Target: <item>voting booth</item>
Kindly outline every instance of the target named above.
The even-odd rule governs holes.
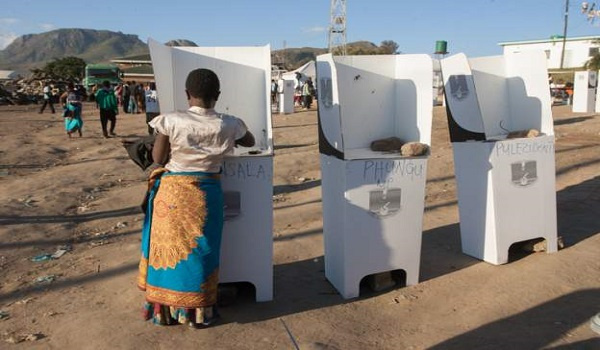
[[[279,99],[278,98],[279,106],[279,112],[282,114],[290,114],[294,112],[294,103],[295,81],[292,79],[280,79],[278,83],[278,87]]]
[[[422,233],[422,223],[428,154],[420,157],[403,157],[396,153],[373,152],[370,148],[371,141],[396,136],[405,142],[416,141],[430,145],[432,116],[432,59],[426,55],[336,56],[328,54],[317,57],[317,73],[320,159],[321,163],[325,255],[325,275],[344,298],[358,297],[360,280],[369,275],[396,270],[405,270],[407,285],[418,284]]]
[[[455,172],[458,189],[458,200],[462,249],[464,253],[493,264],[503,264],[508,262],[508,250],[513,243],[539,238],[545,238],[548,252],[555,252],[557,248],[557,230],[553,123],[545,54],[535,51],[469,59],[462,53],[441,60],[450,136],[453,148]],[[539,137],[506,139],[509,132],[537,128],[541,133]]]
[[[269,46],[259,47],[169,47],[149,39],[149,45],[162,113],[178,110],[186,110],[188,106],[185,90],[185,81],[189,72],[198,68],[212,69],[220,79],[221,94],[215,108],[217,112],[233,115],[242,119],[255,137],[256,145],[252,148],[237,147],[232,155],[226,157],[221,177],[225,203],[225,219],[222,240],[219,283],[250,282],[256,287],[256,301],[272,301],[273,277],[273,268],[272,264],[273,246],[272,232],[273,226],[272,206],[273,150],[270,98],[271,63]]]
[[[597,76],[598,72],[594,71],[580,71],[574,73],[573,98],[573,102],[572,111],[576,113],[593,113],[596,109],[596,98]]]

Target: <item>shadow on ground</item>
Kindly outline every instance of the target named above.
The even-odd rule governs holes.
[[[600,287],[571,293],[552,300],[509,317],[487,324],[468,332],[461,334],[429,348],[430,350],[471,349],[540,349],[545,348],[551,343],[565,336],[571,330],[585,323],[589,323],[590,319],[600,310]],[[554,349],[600,349],[600,338],[595,338],[574,344],[562,345]]]

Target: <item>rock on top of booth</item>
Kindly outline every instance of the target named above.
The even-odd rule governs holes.
[[[343,159],[398,157],[398,154],[386,155],[368,150],[372,141],[395,136],[405,142],[416,141],[430,145],[431,140],[433,63],[429,55],[335,56],[328,54],[317,56],[317,82],[321,146],[325,143],[327,147],[321,147],[321,151]]]
[[[547,135],[554,135],[546,57],[542,51],[526,51],[518,53],[507,53],[502,56],[493,56],[468,59],[464,54],[458,54],[441,60],[441,66],[444,82],[451,138],[453,142],[472,140],[497,140],[505,138],[508,132],[531,129],[536,129]]]

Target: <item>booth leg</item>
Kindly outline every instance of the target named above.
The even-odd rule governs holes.
[[[256,301],[259,302],[264,302],[273,300],[273,291],[272,284],[264,283],[254,283],[256,295]]]
[[[413,285],[417,285],[419,282],[419,269],[417,268],[408,268],[405,270],[406,276],[406,285],[408,286]]]
[[[553,235],[549,237],[545,237],[546,243],[546,253],[553,253],[558,251],[558,240],[556,235]]]
[[[344,299],[348,299],[355,298],[359,297],[360,291],[360,282],[361,278],[357,278],[355,279],[351,279],[347,280],[344,286],[344,290],[339,291],[341,295]]]

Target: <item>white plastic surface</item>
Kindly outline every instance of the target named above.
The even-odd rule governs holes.
[[[446,89],[446,93],[453,102],[449,105],[452,115],[458,124],[466,130],[477,133],[484,133],[483,119],[475,91],[473,76],[467,57],[463,53],[454,55],[440,61],[443,79]]]
[[[185,92],[185,81],[190,71],[199,68],[205,68],[213,70],[218,76],[220,80],[221,93],[215,109],[219,112],[233,115],[242,119],[256,138],[256,145],[252,150],[260,150],[261,154],[269,154],[273,153],[270,99],[270,46],[258,47],[169,47],[150,39],[148,43],[152,59],[156,83],[162,111],[184,110],[188,108],[187,98]],[[235,153],[242,154],[246,153],[251,149],[243,148],[237,148]]]
[[[407,285],[418,284],[422,235],[422,223],[427,162],[427,158],[348,160],[342,160],[331,156],[321,155],[321,164],[323,183],[324,239],[325,247],[325,272],[328,279],[345,299],[358,297],[360,280],[367,275],[401,269],[405,271]]]
[[[251,157],[236,156],[226,158],[222,175],[222,185],[225,192],[238,192],[234,197],[234,203],[228,203],[229,195],[225,193],[225,210],[226,218],[223,231],[221,253],[221,262],[219,274],[220,282],[250,282],[256,287],[256,301],[268,301],[273,299],[273,240],[272,236],[273,224],[273,208],[272,203],[273,187],[272,183],[273,173],[273,158],[269,156],[263,157]],[[235,201],[235,197],[239,198],[239,208]]]
[[[462,53],[441,60],[442,71],[447,94],[450,98],[449,106],[453,117],[462,128],[475,132],[484,132],[487,140],[500,139],[511,131],[530,129],[536,129],[548,135],[553,135],[553,122],[545,56],[543,52],[529,51],[518,53],[508,53],[503,56],[482,57],[469,59]],[[451,79],[466,79],[466,91],[461,94],[452,93]]]
[[[453,143],[460,217],[461,241],[464,253],[493,264],[505,264],[508,260],[508,252],[511,245],[517,242],[538,238],[546,238],[548,254],[557,250],[556,203],[554,164],[554,140],[553,135],[527,139],[516,139],[491,142],[467,142]]]
[[[294,112],[294,89],[295,81],[287,79],[280,79],[278,84],[280,92],[279,95],[279,112],[282,114],[290,114]]]
[[[273,296],[273,267],[272,263],[273,247],[272,231],[273,227],[272,197],[273,157],[270,100],[270,47],[230,47],[226,48],[168,47],[151,40],[149,44],[161,107],[164,112],[177,109],[183,110],[188,108],[185,91],[185,81],[189,72],[197,68],[207,68],[216,72],[220,79],[221,94],[215,110],[242,118],[257,140],[257,146],[253,149],[261,152],[256,155],[248,155],[249,148],[239,148],[234,155],[226,157],[222,174],[222,184],[225,200],[225,221],[223,233],[219,282],[250,282],[256,287],[256,301],[270,301]]]
[[[597,71],[581,71],[579,72],[575,72],[574,81],[574,90],[572,111],[578,113],[591,113],[595,111],[596,101]]]
[[[450,97],[447,102],[455,120],[461,121],[465,115],[471,116],[481,115],[487,141],[453,142],[453,147],[458,196],[462,248],[464,253],[493,264],[507,263],[509,247],[514,243],[537,238],[544,238],[547,243],[547,252],[555,252],[557,248],[556,203],[553,124],[544,52],[526,52],[517,54],[469,59],[462,55],[442,60],[442,68],[446,84],[451,74],[464,74],[474,82],[471,92],[473,100],[469,103]],[[508,132],[531,128],[541,130],[545,135],[534,138],[505,139]]]
[[[321,154],[321,165],[326,276],[344,298],[358,297],[360,280],[368,275],[395,270],[405,270],[407,286],[418,283],[419,273],[427,156],[409,158],[394,154],[370,151],[371,141],[394,136],[406,141],[418,141],[429,145],[431,137],[433,64],[430,57],[425,55],[354,56],[342,57],[323,55],[317,58],[317,79],[319,95],[319,122],[327,143],[344,156]]]
[[[343,153],[345,159],[351,159],[354,150],[368,151],[372,141],[394,136],[406,142],[415,141],[430,144],[431,130],[433,62],[428,55],[336,56],[328,55],[317,56],[317,79],[319,95],[319,116],[324,136],[333,147]],[[374,153],[371,158],[380,156]]]

